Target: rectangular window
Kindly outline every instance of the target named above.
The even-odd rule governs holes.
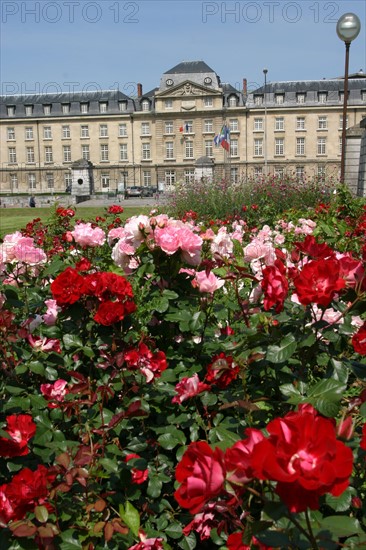
[[[81,103],[80,105],[80,109],[82,114],[87,114],[89,110],[89,104],[87,103]]]
[[[8,150],[8,154],[9,164],[14,164],[17,162],[16,149],[15,147],[9,147]]]
[[[141,135],[151,135],[150,128],[150,123],[148,122],[142,122],[141,125]]]
[[[173,107],[173,101],[171,99],[167,99],[166,101],[165,99],[165,109],[172,109]]]
[[[263,156],[263,139],[254,139],[254,156]]]
[[[175,183],[175,171],[173,170],[169,170],[165,171],[165,181],[167,185],[174,185]]]
[[[366,90],[362,90],[361,93],[361,101],[366,103]]]
[[[204,132],[209,133],[213,132],[213,123],[212,119],[209,119],[204,121]]]
[[[263,95],[255,95],[254,97],[254,101],[255,105],[262,105],[263,103]]]
[[[33,105],[25,105],[25,115],[28,116],[32,116],[33,112]]]
[[[305,103],[306,95],[305,93],[298,93],[296,97],[297,103],[299,104],[303,104]]]
[[[238,119],[230,119],[229,122],[229,128],[231,132],[238,132],[239,130],[239,126]]]
[[[142,143],[142,160],[150,160],[151,158],[151,156],[150,143]]]
[[[278,130],[283,131],[284,129],[284,117],[276,117],[275,120],[275,130],[280,131]]]
[[[323,129],[321,130],[327,129],[327,116],[319,116],[318,119],[318,129]]]
[[[65,139],[69,139],[71,137],[70,130],[70,126],[62,126],[62,138]]]
[[[69,114],[70,112],[70,104],[62,104],[62,113],[65,114]]]
[[[81,150],[82,148],[82,159],[90,161],[90,152],[89,145],[82,145]]]
[[[50,115],[51,113],[51,105],[43,105],[43,109],[44,115]]]
[[[255,167],[254,172],[255,177],[261,177],[263,175],[263,171],[262,167]]]
[[[184,133],[188,133],[189,134],[193,133],[193,122],[191,121],[186,121],[183,126],[183,129]]]
[[[296,177],[299,179],[303,179],[304,177],[304,166],[297,166],[296,169]]]
[[[342,136],[340,136],[339,139],[339,154],[342,154]]]
[[[234,139],[231,139],[230,142],[230,157],[237,157],[238,155],[238,140]]]
[[[254,131],[263,131],[263,118],[255,118],[254,121]]]
[[[166,121],[165,124],[164,129],[164,133],[167,134],[172,134],[174,133],[174,129],[173,122],[171,121]]]
[[[63,162],[71,162],[71,146],[70,146],[66,145],[68,146],[63,146]]]
[[[66,192],[70,192],[71,191],[72,181],[72,176],[70,172],[64,172],[64,183]]]
[[[104,172],[106,173],[101,173],[101,186],[103,190],[105,190],[109,189],[110,183],[110,176],[108,172]]]
[[[100,158],[102,162],[106,162],[109,161],[109,148],[107,144],[102,144],[100,147]]]
[[[151,172],[149,171],[143,171],[143,182],[144,186],[148,187],[151,186]]]
[[[34,147],[27,147],[26,150],[26,155],[27,163],[35,163],[35,160]]]
[[[124,144],[120,144],[120,161],[126,161],[128,160],[128,156],[127,143],[122,143]]]
[[[281,166],[275,166],[274,171],[275,176],[279,178],[282,178],[284,175],[284,168]]]
[[[54,174],[49,172],[50,173],[46,173],[46,178],[47,188],[49,189],[53,189],[54,187]]]
[[[188,169],[186,170],[185,171],[185,183],[188,184],[194,181],[195,171],[194,169]]]
[[[51,146],[46,146],[45,149],[45,163],[53,163],[53,151]]]
[[[188,141],[185,142],[185,157],[186,159],[190,159],[194,158],[193,145],[193,141],[188,140]]]
[[[211,97],[205,97],[204,100],[204,107],[212,107],[213,105],[213,98]]]
[[[8,127],[7,130],[7,140],[11,140],[11,141],[15,140],[15,129],[12,127]]]
[[[213,157],[213,141],[211,140],[206,140],[205,143],[205,156],[209,157]]]
[[[10,174],[10,186],[11,190],[14,190],[18,189],[18,178],[17,174],[13,173],[14,174]]]
[[[33,173],[28,173],[28,185],[29,189],[36,189],[36,175]]]
[[[282,156],[280,155],[284,155],[284,139],[282,138],[276,138],[275,141],[275,155]]]
[[[284,103],[285,95],[283,94],[275,94],[275,103],[278,104],[282,104]]]
[[[339,120],[339,129],[342,130],[343,128],[343,115],[340,115]],[[346,116],[346,129],[348,129],[348,116]]]
[[[44,126],[43,129],[43,139],[52,139],[52,131],[50,126]]]
[[[106,102],[100,102],[99,105],[99,109],[100,113],[106,113],[108,109],[108,103]]]
[[[305,138],[301,137],[302,138],[296,138],[296,154],[299,155],[305,155]]]
[[[327,92],[319,92],[318,95],[318,102],[324,104],[327,102]]]
[[[80,137],[83,138],[89,138],[89,129],[88,125],[81,125],[81,132]]]
[[[119,111],[122,112],[127,110],[127,101],[120,101],[119,104]]]
[[[10,117],[15,116],[15,106],[7,106],[7,115]]]
[[[105,138],[108,137],[108,126],[105,124],[101,124],[99,128],[99,137]]]
[[[325,155],[326,153],[326,138],[322,137],[319,137],[317,141],[317,154],[320,155]]]
[[[32,140],[34,139],[33,132],[33,127],[26,127],[25,130],[25,139],[28,140]]]
[[[230,172],[231,183],[238,183],[239,179],[239,171],[238,167],[231,167]]]
[[[238,99],[236,95],[233,95],[229,97],[228,102],[229,107],[236,107],[238,104]]]
[[[166,155],[166,159],[173,159],[174,157],[174,143],[172,142],[167,142],[165,143]]]
[[[143,111],[149,111],[150,109],[150,101],[146,99],[144,100],[143,100],[141,104],[142,110]]]
[[[127,135],[127,124],[123,123],[121,124],[119,124],[119,137],[126,137]]]
[[[305,130],[305,117],[297,117],[296,122],[296,130]]]
[[[323,165],[318,165],[317,172],[318,177],[322,179],[323,178],[325,177],[325,166]]]

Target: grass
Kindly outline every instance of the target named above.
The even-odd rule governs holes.
[[[27,223],[36,218],[40,218],[44,222],[49,218],[52,213],[52,207],[48,208],[0,208],[0,238],[1,238],[8,234],[12,233],[25,227]],[[103,216],[106,211],[106,207],[101,205],[102,206],[90,207],[85,207],[75,208],[76,212],[75,219],[81,219],[84,221],[90,221],[95,220],[96,216]],[[123,221],[132,216],[142,214],[148,214],[152,208],[150,207],[141,208],[141,207],[124,206],[124,212],[120,216]]]

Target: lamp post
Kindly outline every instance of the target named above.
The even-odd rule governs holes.
[[[349,59],[349,51],[351,42],[358,36],[361,28],[361,24],[358,16],[352,13],[346,13],[340,17],[337,23],[336,31],[339,38],[344,41],[346,50],[345,55],[344,93],[343,102],[342,132],[341,155],[341,170],[340,179],[341,183],[344,183],[345,171],[345,156],[346,134],[347,107],[348,95],[348,81]]]
[[[265,176],[269,175],[268,174],[268,170],[267,161],[268,163],[267,154],[267,77],[268,69],[264,67],[263,71],[264,77],[264,158]]]

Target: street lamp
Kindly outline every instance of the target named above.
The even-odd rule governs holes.
[[[268,69],[264,67],[263,71],[264,77],[264,158],[265,176],[269,175],[268,174],[267,157],[267,77]]]
[[[348,81],[349,59],[349,54],[350,44],[359,34],[361,27],[360,19],[354,13],[347,13],[342,15],[338,21],[336,29],[338,37],[345,42],[346,51],[345,56],[344,94],[343,101],[342,135],[341,154],[341,170],[340,179],[341,183],[344,183],[345,169],[345,156],[346,134],[347,107],[348,95]]]

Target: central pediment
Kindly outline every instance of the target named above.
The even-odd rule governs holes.
[[[216,90],[206,86],[204,86],[188,80],[187,80],[175,86],[174,85],[160,92],[159,91],[155,93],[155,98],[167,98],[178,97],[183,99],[188,98],[192,98],[196,96],[202,97],[207,96],[222,96],[222,89]]]

